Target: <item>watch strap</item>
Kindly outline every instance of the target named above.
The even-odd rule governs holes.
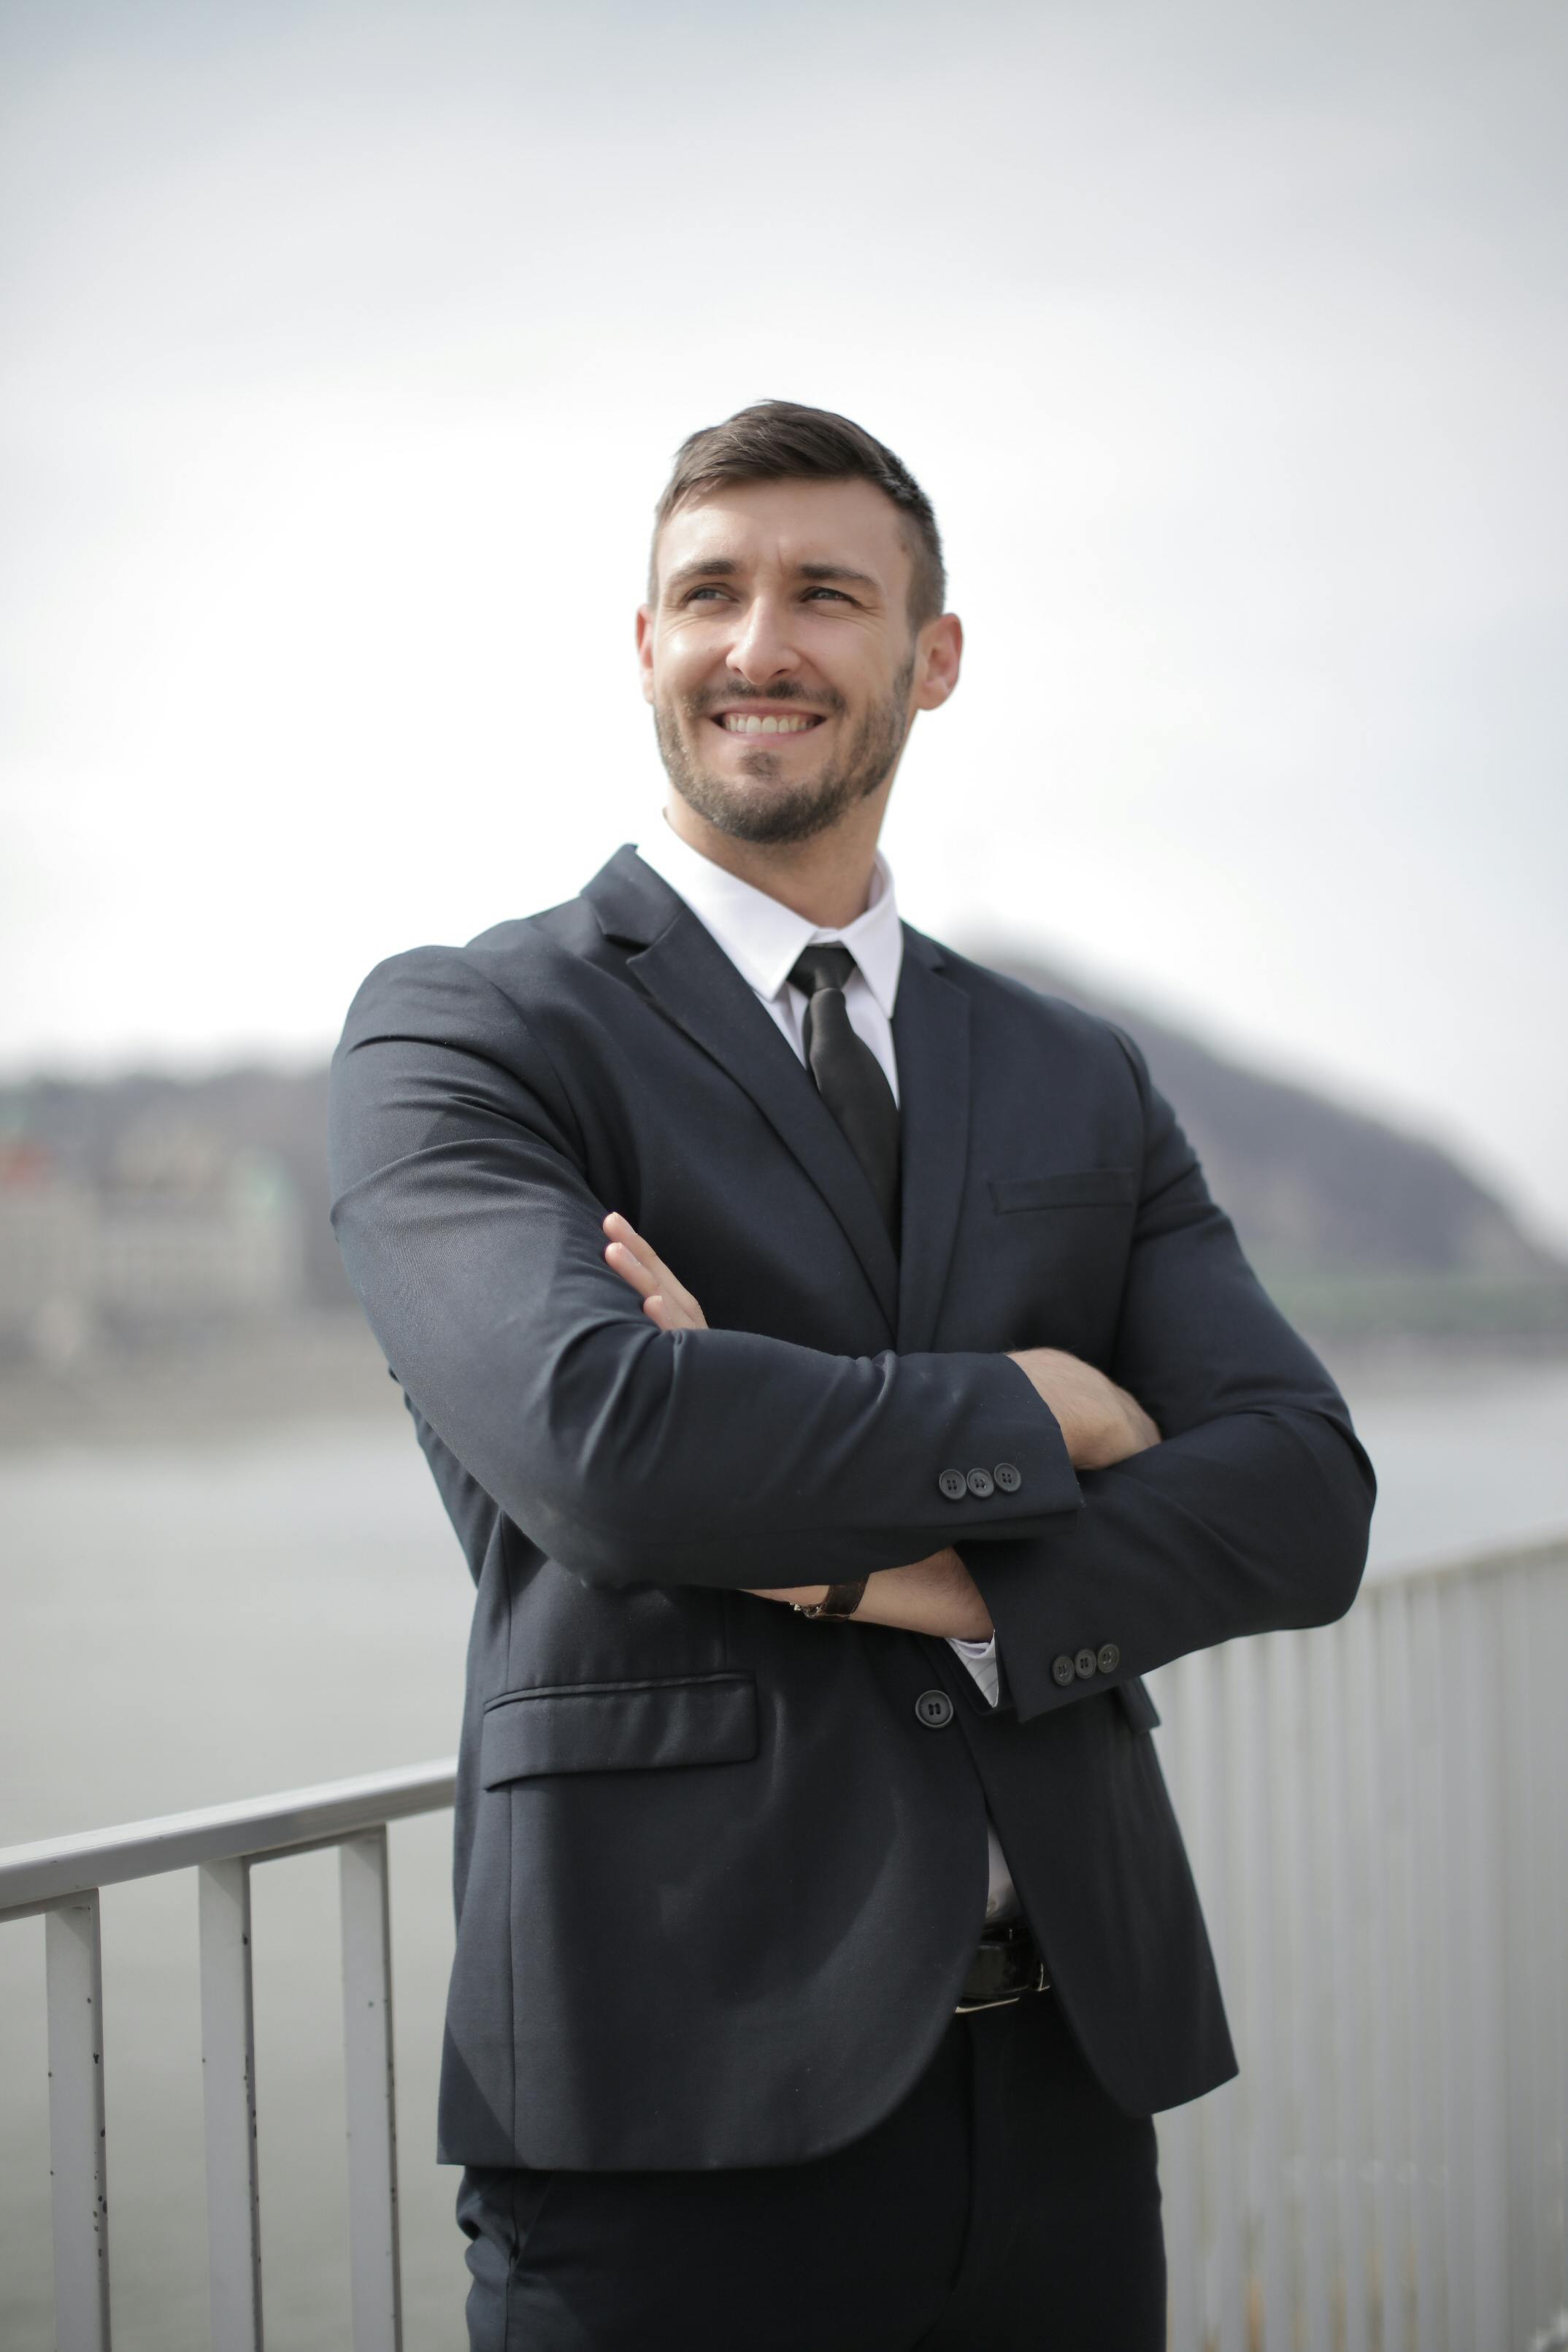
[[[853,1616],[865,1592],[868,1578],[862,1577],[858,1580],[830,1585],[822,1601],[812,1605],[792,1604],[799,1614],[814,1619],[846,1620]]]

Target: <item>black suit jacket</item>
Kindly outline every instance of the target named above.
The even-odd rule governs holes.
[[[902,1243],[896,1257],[859,1166],[784,1038],[694,914],[627,848],[574,901],[453,948],[419,949],[378,967],[357,995],[333,1068],[334,1220],[350,1275],[399,1381],[477,1583],[456,1824],[458,1931],[441,2107],[442,2153],[452,2161],[596,2168],[735,2166],[805,2159],[865,2133],[912,2086],[949,2020],[984,1917],[988,1807],[1068,2022],[1111,2096],[1135,2113],[1189,2100],[1235,2070],[1205,1932],[1155,1755],[1140,1672],[1229,1636],[1331,1619],[1350,1605],[1363,1564],[1373,1480],[1333,1384],[1262,1293],[1132,1043],[1106,1024],[981,969],[909,929],[895,1020],[903,1140]],[[996,1622],[1005,1703],[993,1715],[944,1643],[890,1630],[811,1622],[742,1589],[845,1579],[921,1558],[956,1541]],[[1110,1472],[1075,1475],[1057,1425],[1005,1349],[1051,1343],[1106,1369],[1155,1415],[1165,1442]],[[600,1218],[622,1209],[702,1300],[708,1332],[660,1334],[604,1262]],[[1020,1480],[950,1501],[941,1474],[1002,1464]],[[928,1727],[916,1703],[934,1688],[952,1697],[951,1720]]]

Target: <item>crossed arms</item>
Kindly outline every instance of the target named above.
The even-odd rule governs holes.
[[[1159,1443],[1160,1432],[1136,1400],[1084,1360],[1058,1349],[1037,1348],[1012,1352],[1010,1360],[1021,1368],[1057,1422],[1075,1469],[1105,1469]],[[995,1631],[983,1596],[957,1551],[949,1546],[918,1561],[873,1572],[855,1613],[856,1620],[938,1636],[985,1640]],[[668,1332],[708,1329],[700,1303],[624,1215],[614,1211],[603,1220],[605,1262],[642,1299],[642,1311],[658,1328]],[[748,1589],[760,1598],[805,1605],[824,1598],[827,1585]]]

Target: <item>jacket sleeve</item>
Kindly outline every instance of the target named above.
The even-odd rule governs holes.
[[[605,1202],[592,1189],[570,1096],[520,1007],[460,950],[423,949],[377,968],[356,997],[333,1066],[330,1123],[334,1225],[351,1280],[403,1388],[454,1457],[537,1547],[589,1581],[784,1586],[845,1579],[921,1558],[983,1523],[1035,1535],[1079,1507],[1079,1486],[1058,1426],[1020,1370],[1004,1357],[975,1353],[846,1358],[737,1330],[660,1333],[603,1258]],[[1015,1496],[946,1501],[937,1481],[949,1464],[1010,1458],[1024,1475]]]
[[[1110,1374],[1155,1418],[1163,1442],[1108,1471],[1080,1473],[1083,1509],[1040,1532],[957,1543],[994,1618],[1009,1696],[1024,1718],[1079,1699],[1191,1652],[1240,1635],[1328,1622],[1347,1611],[1360,1585],[1375,1486],[1371,1466],[1330,1376],[1270,1302],[1245,1259],[1230,1223],[1210,1198],[1196,1160],[1131,1041],[1122,1037],[1143,1102],[1145,1145],[1139,1210]],[[1079,1676],[1073,1663],[1083,1651],[1096,1654],[1094,1674]]]

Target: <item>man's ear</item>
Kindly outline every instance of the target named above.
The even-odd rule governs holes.
[[[916,667],[915,709],[934,709],[945,702],[956,686],[960,674],[963,644],[963,625],[957,614],[949,613],[925,625],[919,635]]]
[[[653,614],[651,606],[645,604],[638,608],[636,618],[636,639],[638,665],[644,698],[651,705],[654,700],[653,668]]]

